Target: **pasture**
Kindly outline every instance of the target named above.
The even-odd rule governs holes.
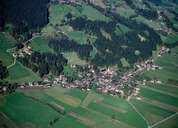
[[[64,55],[65,58],[68,59],[68,63],[70,64],[83,65],[87,64],[88,63],[84,60],[80,59],[77,53],[75,52],[65,52]]]
[[[20,62],[16,62],[15,65],[14,65],[8,69],[9,73],[9,75],[7,79],[8,80],[12,82],[31,82],[36,80],[40,80],[40,77],[31,70],[23,66]]]
[[[54,118],[60,117],[60,114],[55,111],[48,106],[44,104],[27,97],[20,93],[15,93],[4,97],[4,101],[5,99],[3,106],[0,107],[0,111],[2,112],[12,120],[16,122],[19,126],[26,127],[31,127],[29,126],[36,127],[40,127],[47,128],[49,125],[50,121],[56,119]]]
[[[6,33],[0,32],[0,59],[3,63],[4,65],[8,66],[12,64],[14,60],[13,59],[12,55],[11,54],[7,52],[7,50],[12,48],[15,47],[16,42],[17,43],[15,39],[8,33]]]
[[[165,40],[164,39],[165,44],[172,45],[178,42],[178,35],[176,33],[172,33],[168,35]]]
[[[172,49],[170,54],[168,53],[164,55],[161,57],[156,58],[155,60],[155,64],[160,66],[163,68],[159,70],[157,70],[145,71],[143,75],[144,76],[149,79],[156,79],[161,81],[166,84],[171,84],[174,82],[171,83],[171,81],[177,81],[178,79],[178,71],[177,67],[178,61],[178,56],[176,48],[174,48]]]
[[[50,126],[53,128],[61,127],[64,128],[79,128],[77,127],[86,128],[109,128],[107,127],[116,128],[120,127],[123,128],[146,128],[151,127],[155,125],[156,128],[159,126],[162,127],[161,123],[157,126],[157,123],[175,114],[175,112],[168,107],[160,106],[161,105],[157,102],[152,103],[151,100],[161,100],[154,97],[160,97],[164,99],[165,105],[170,102],[171,106],[173,103],[169,101],[169,95],[164,97],[157,92],[154,92],[155,94],[150,93],[148,89],[147,92],[142,95],[142,91],[139,95],[143,97],[140,101],[133,97],[132,97],[130,101],[116,97],[108,95],[99,94],[92,90],[88,92],[77,89],[66,89],[58,86],[47,89],[29,89],[19,90],[14,94],[10,95],[2,100],[0,107],[2,112],[8,115],[14,121],[18,121],[19,125],[26,123],[26,122],[35,124],[34,127],[39,126],[44,121],[43,126],[47,125],[52,120],[57,120]],[[171,126],[176,126],[175,121],[176,116],[167,120],[170,127]],[[63,109],[65,113],[63,115],[51,106],[52,104],[58,106]],[[45,116],[47,114],[50,114],[44,118],[37,120],[37,117],[42,114]],[[21,111],[19,115],[13,114],[13,111]],[[27,106],[34,106],[31,109]],[[144,92],[144,87],[140,89]],[[22,106],[20,107],[13,107],[15,106]],[[25,116],[24,120],[21,118]],[[23,109],[24,106],[27,109]],[[24,115],[30,115],[27,117]],[[34,114],[29,114],[33,112]],[[145,99],[149,99],[149,101]]]
[[[77,6],[75,7],[71,5],[57,4],[59,5],[51,5],[49,9],[49,14],[50,14],[49,18],[49,22],[53,25],[59,24],[58,25],[62,23],[62,19],[63,20],[67,19],[64,17],[69,13],[71,13],[73,16],[78,17],[85,16],[89,19],[95,21],[95,20],[102,21],[106,21],[106,22],[110,20],[109,18],[105,16],[100,12],[92,7],[88,5],[84,4],[81,6]]]
[[[43,37],[38,37],[34,38],[31,42],[30,45],[34,52],[35,51],[45,53],[50,52],[54,52],[53,49],[51,49],[48,45],[48,41]]]
[[[141,90],[139,95],[140,95],[149,99],[152,100],[158,101],[163,103],[177,107],[178,107],[177,100],[178,102],[178,97],[173,97],[175,96],[168,95],[165,93],[158,92],[151,90],[150,89],[141,87]]]
[[[171,111],[166,109],[161,108],[157,106],[155,106],[152,104],[147,103],[142,101],[143,100],[132,99],[131,102],[143,115],[148,121],[150,126],[151,125],[152,125],[157,122],[162,120],[167,117],[173,114],[175,113]]]

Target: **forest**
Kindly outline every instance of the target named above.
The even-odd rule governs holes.
[[[33,30],[38,29],[42,27],[48,23],[48,6],[49,0],[32,0],[28,1],[24,0],[1,0],[0,8],[2,15],[0,15],[0,25],[3,26],[4,22],[8,23],[13,24],[14,28],[16,34],[26,34]]]
[[[3,65],[2,61],[0,59],[0,80],[1,80],[7,77],[8,76],[8,72],[7,67]]]
[[[42,78],[43,76],[48,74],[51,73],[55,75],[59,75],[63,70],[64,64],[65,66],[67,64],[67,60],[64,58],[62,54],[43,53],[37,52],[33,52],[32,55],[27,55],[23,58],[18,58],[18,59],[21,63],[27,67],[31,68],[33,71],[34,72],[38,73]]]
[[[82,59],[86,59],[86,60],[90,57],[90,53],[93,49],[91,45],[89,44],[77,44],[75,41],[71,40],[70,40],[65,36],[63,34],[62,38],[50,39],[49,43],[49,47],[53,48],[57,53],[66,52],[70,52],[74,51],[78,53],[78,54]]]
[[[86,17],[75,18],[74,20],[70,20],[69,25],[70,25],[76,30],[84,31],[87,33],[93,33],[97,35],[97,39],[95,43],[94,42],[94,47],[96,47],[98,52],[96,56],[91,60],[93,64],[102,65],[108,65],[117,64],[119,59],[123,57],[124,57],[128,59],[131,64],[132,64],[137,61],[140,60],[144,59],[148,57],[152,54],[152,50],[156,49],[156,45],[161,41],[160,37],[155,31],[144,24],[135,22],[135,21],[120,17],[116,14],[111,15],[114,19],[114,20],[107,23],[108,22],[95,21],[91,21],[85,18]],[[118,22],[123,24],[131,29],[129,32],[118,35],[115,34],[115,29],[117,26]],[[111,40],[105,38],[100,31],[102,28],[103,30],[111,35]],[[139,55],[141,56],[137,56],[133,53],[137,50],[139,50],[141,54]],[[139,35],[145,38],[144,42],[140,39],[138,35]]]

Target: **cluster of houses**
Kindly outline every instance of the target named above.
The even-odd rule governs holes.
[[[121,74],[123,75],[118,75],[117,70],[117,69],[113,67],[107,68],[97,68],[92,65],[89,64],[84,66],[71,65],[71,68],[75,70],[77,72],[78,78],[75,80],[70,80],[63,74],[59,75],[49,79],[48,77],[42,78],[44,79],[40,81],[36,81],[29,83],[24,84],[19,88],[24,88],[28,87],[32,88],[35,87],[44,88],[48,88],[52,86],[61,86],[65,88],[80,88],[80,89],[89,91],[91,89],[95,86],[97,92],[103,93],[107,93],[113,95],[115,95],[128,98],[131,95],[136,95],[139,93],[139,89],[137,87],[138,83],[135,80],[135,76],[136,76],[141,73],[142,73],[146,70],[159,70],[163,68],[161,66],[155,65],[152,58],[149,59],[143,62],[139,63],[135,65],[136,68],[130,70],[124,73]],[[26,45],[21,49],[17,51],[13,52],[13,56],[16,57],[23,57],[28,54],[28,55],[32,55],[32,50],[30,46]],[[158,55],[158,57],[163,55],[164,53],[169,52],[169,49],[164,46],[163,46],[159,49],[157,57]],[[155,81],[149,81],[154,84],[159,84],[160,82],[161,81],[157,81],[153,80]]]
[[[21,49],[15,50],[12,54],[14,58],[16,58],[21,57],[22,58],[26,56],[24,55],[31,55],[32,53],[32,48],[30,46],[26,45]]]
[[[137,70],[139,71],[148,70],[146,71],[152,70],[156,70],[161,69],[163,68],[158,65],[155,65],[153,61],[153,59],[149,59],[141,63],[137,64],[136,65]]]
[[[119,76],[118,77],[117,70],[117,69],[111,67],[109,68],[105,68],[95,69],[93,65],[77,66],[73,65],[72,68],[77,72],[78,78],[78,79],[72,81],[67,78],[64,74],[62,74],[53,78],[49,80],[47,77],[40,81],[30,83],[26,86],[31,87],[41,87],[48,88],[52,86],[61,86],[64,88],[80,88],[80,89],[89,91],[91,89],[95,86],[97,92],[101,93],[105,93],[113,95],[115,95],[128,98],[131,95],[136,95],[139,93],[139,89],[137,87],[138,83],[134,80],[135,76],[145,71],[146,70],[157,70],[161,69],[161,67],[153,64],[153,59],[149,59],[145,61],[138,64],[136,64],[136,68],[128,71]],[[151,83],[160,83],[160,81],[154,81]]]
[[[168,53],[170,52],[170,48],[168,48],[165,46],[161,46],[158,51],[158,55],[156,56],[161,57],[163,54]]]

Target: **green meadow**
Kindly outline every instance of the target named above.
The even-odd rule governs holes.
[[[9,117],[13,121],[17,122],[17,126],[30,126],[31,125],[35,128],[48,127],[50,122],[56,119],[55,123],[51,124],[51,128],[55,128],[59,127],[66,128],[104,128],[109,128],[107,127],[116,128],[120,127],[123,128],[147,128],[152,126],[168,117],[176,113],[168,108],[162,106],[156,105],[158,103],[147,102],[143,98],[147,98],[151,100],[156,100],[177,107],[176,102],[178,100],[173,98],[168,95],[162,94],[148,90],[144,88],[141,88],[140,96],[143,97],[140,101],[133,97],[130,101],[117,97],[115,97],[108,95],[99,94],[92,90],[88,92],[77,89],[66,89],[58,86],[47,89],[31,89],[19,90],[15,93],[5,97],[1,98],[0,111]],[[167,121],[169,126],[176,126],[174,117]],[[57,109],[63,109],[65,113],[61,114]],[[39,118],[42,114],[45,118]],[[154,127],[160,126],[160,128],[163,127],[161,124]],[[55,105],[55,108],[50,105]]]
[[[16,42],[17,43],[15,39],[8,33],[6,33],[0,32],[0,59],[3,63],[4,65],[8,66],[12,64],[14,60],[13,59],[12,55],[11,54],[7,52],[7,50],[12,48],[15,47]]]
[[[35,51],[42,52],[42,53],[49,52],[54,52],[53,49],[51,49],[48,45],[48,41],[43,37],[37,37],[33,39],[30,44],[31,48]]]
[[[156,64],[162,67],[162,69],[158,70],[145,71],[143,75],[144,76],[149,79],[157,79],[165,83],[165,84],[169,84],[171,80],[172,81],[177,81],[178,79],[178,71],[177,67],[178,59],[177,47],[172,49],[170,55],[169,53],[155,59],[155,64]]]
[[[7,79],[8,80],[12,82],[31,82],[36,80],[40,80],[40,77],[36,74],[30,69],[23,66],[20,62],[15,62],[17,63],[8,69],[9,73],[9,75]]]
[[[52,109],[48,106],[42,103],[28,97],[27,97],[20,93],[15,93],[4,97],[4,104],[0,107],[0,111],[4,113],[6,115],[12,120],[16,122],[19,126],[25,127],[29,127],[31,126],[36,127],[47,128],[49,125],[50,121],[58,117],[60,117],[60,114]]]
[[[170,45],[174,44],[178,42],[178,34],[174,33],[172,33],[168,35],[164,41],[165,43]]]
[[[150,125],[152,125],[157,122],[162,120],[167,117],[173,114],[175,113],[171,111],[166,109],[161,108],[157,106],[155,106],[151,104],[143,102],[142,100],[132,99],[131,102],[143,115],[148,121]]]
[[[176,97],[168,95],[165,94],[160,92],[156,92],[152,90],[145,88],[142,87],[139,95],[140,95],[147,98],[151,100],[154,100],[167,104],[177,107],[178,107],[177,100],[178,102],[178,97]]]
[[[64,55],[64,57],[68,59],[68,63],[71,64],[84,65],[88,63],[84,60],[80,59],[77,53],[75,52],[65,52]]]

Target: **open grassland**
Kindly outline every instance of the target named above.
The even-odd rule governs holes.
[[[87,40],[90,40],[90,42],[94,42],[96,39],[96,37],[92,35],[90,35],[81,31],[77,31],[73,30],[74,29],[67,25],[67,26],[64,25],[60,26],[63,22],[67,20],[66,15],[70,13],[75,17],[80,17],[85,16],[89,19],[95,21],[103,21],[107,22],[111,20],[110,19],[94,8],[88,5],[84,4],[81,5],[83,6],[75,6],[75,7],[71,5],[58,4],[56,5],[51,5],[49,9],[49,24],[45,27],[43,28],[42,32],[50,34],[55,33],[56,31],[60,32],[59,31],[63,32],[63,34],[65,34],[71,39],[75,41],[80,44],[84,44],[88,43]]]
[[[140,95],[149,99],[157,101],[170,105],[177,107],[178,107],[177,100],[178,102],[178,97],[171,96],[164,93],[154,91],[147,88],[143,88],[142,86],[139,96]]]
[[[134,127],[141,128],[147,127],[147,125],[145,121],[142,118],[132,107],[127,101],[118,98],[114,98],[109,96],[104,96],[104,100],[99,103],[95,102],[91,102],[89,105],[89,108],[96,111],[108,116],[113,119],[123,122]]]
[[[82,121],[71,116],[68,115],[66,116],[65,117],[61,119],[56,123],[55,124],[53,128],[60,128],[58,127],[63,128],[90,128],[86,126],[88,125],[83,124],[83,122]]]
[[[92,7],[88,5],[84,4],[81,6],[77,6],[75,7],[71,5],[57,4],[59,5],[51,5],[49,9],[50,16],[49,18],[49,22],[54,25],[59,24],[57,25],[61,24],[62,20],[66,18],[64,17],[69,13],[71,13],[73,16],[78,17],[85,16],[89,19],[94,21],[95,20],[106,21],[106,22],[110,20],[109,18],[105,16],[100,12]]]
[[[88,92],[77,89],[71,89],[67,91],[66,90],[65,94],[78,98],[82,101],[85,99],[88,93]]]
[[[8,69],[9,73],[9,75],[7,79],[8,80],[12,82],[31,82],[36,80],[40,80],[40,77],[31,70],[23,66],[20,62],[16,62],[16,64]]]
[[[111,118],[110,117],[99,112],[85,107],[80,107],[76,108],[74,111],[73,109],[73,113],[76,113],[82,117],[90,121],[90,124],[89,125],[93,128],[108,128],[108,127],[112,128],[116,128],[120,127],[125,128],[133,128],[133,127],[127,124]]]
[[[5,128],[3,127],[8,128],[20,128],[18,126],[5,115],[2,113],[0,113],[0,128]]]
[[[49,52],[54,52],[53,49],[51,49],[48,45],[48,41],[43,37],[37,37],[32,40],[30,45],[34,52],[35,51],[36,51],[44,53]]]
[[[165,118],[175,113],[173,112],[172,111],[161,108],[148,103],[142,102],[141,100],[133,99],[132,98],[131,102],[139,111],[140,112],[142,113],[144,117],[148,120],[150,126],[151,125],[152,125],[157,122],[164,119]]]
[[[69,39],[74,40],[76,43],[81,44],[88,44],[90,40],[90,43],[94,43],[96,40],[96,36],[94,35],[92,35],[82,31],[75,30],[74,31],[72,27],[68,25],[63,25],[65,26],[60,26],[59,30],[63,32],[62,33],[69,37]]]
[[[77,89],[68,89],[62,88],[57,86],[49,89],[28,89],[18,90],[18,92],[7,97],[3,99],[0,105],[1,111],[9,117],[14,121],[19,121],[18,124],[24,124],[24,122],[28,122],[28,124],[34,123],[34,127],[39,126],[44,121],[46,122],[41,125],[48,126],[50,121],[58,118],[54,124],[50,127],[55,128],[61,127],[64,128],[101,128],[119,128],[117,127],[126,128],[147,128],[147,126],[158,126],[162,127],[161,122],[159,125],[155,125],[159,122],[175,114],[175,111],[172,111],[169,107],[159,106],[158,102],[153,103],[148,101],[143,98],[139,100],[132,98],[130,102],[120,98],[107,95],[98,94],[92,90],[88,92]],[[159,100],[159,96],[165,100],[164,104],[169,104],[169,95],[165,97],[160,96],[159,92],[153,92],[156,94],[150,94],[150,92],[146,92],[150,101],[153,96],[153,100]],[[175,119],[174,118],[167,120],[170,126],[175,126]],[[37,121],[37,116],[39,119],[39,115],[43,115],[46,118],[41,118]],[[64,112],[62,115],[57,109],[64,110]],[[20,111],[18,115],[12,113]],[[51,105],[56,106],[55,109]],[[144,88],[141,88],[141,92]],[[19,107],[13,107],[17,105]],[[32,105],[34,107],[28,107]],[[26,115],[30,115],[27,118]],[[45,116],[46,114],[49,116]],[[172,107],[172,101],[171,104]]]
[[[6,51],[9,49],[15,47],[16,42],[17,43],[15,39],[8,33],[6,33],[0,32],[0,59],[3,63],[4,65],[8,66],[12,64],[14,60],[13,59],[13,58],[11,54]]]
[[[95,42],[96,38],[97,37],[88,34],[82,31],[71,31],[66,33],[67,35],[70,39],[75,41],[79,44],[88,44],[88,39],[91,43]]]
[[[32,90],[29,92],[30,91],[25,91],[25,94],[29,96],[31,96],[44,101],[45,102],[49,102],[51,100],[52,102],[56,102],[60,104],[61,106],[69,108],[69,106],[74,107],[75,107],[79,106],[82,101],[84,100],[87,95],[87,92],[82,91],[78,89],[65,89],[61,87],[56,87],[52,88],[43,90]]]
[[[55,111],[48,106],[36,101],[32,99],[27,97],[20,93],[15,93],[4,97],[5,99],[3,106],[1,106],[0,111],[4,113],[6,115],[12,120],[16,122],[18,125],[26,127],[28,126],[48,128],[50,121],[60,116],[60,114]]]
[[[32,97],[39,100],[40,101],[50,104],[56,104],[64,108],[64,111],[67,112],[71,110],[72,108],[73,110],[73,106],[71,106],[63,102],[60,102],[62,101],[51,96],[44,92],[48,90],[46,90],[42,89],[44,90],[36,89],[35,90],[33,89],[31,90],[19,91],[25,94],[24,95],[31,97]],[[58,93],[62,94],[64,93],[59,91]],[[55,93],[55,88],[54,91]]]
[[[85,5],[85,3],[82,7],[83,9],[81,13],[82,15],[88,17],[88,19],[95,21],[95,20],[102,21],[106,21],[106,22],[110,20],[109,18],[105,16],[100,12],[94,8],[88,5]]]
[[[125,2],[126,1],[119,1],[121,0],[117,1],[119,4],[120,5],[116,8],[116,12],[122,16],[128,18],[131,16],[132,16],[136,14],[135,10],[128,6]]]
[[[174,117],[174,115],[170,118],[169,118],[163,122],[155,126],[154,128],[177,128],[178,126],[177,119],[178,121],[178,114],[176,115]]]
[[[147,25],[155,30],[159,30],[161,27],[160,23],[158,22],[160,21],[153,20],[149,20],[144,17],[139,15],[138,17],[134,18],[137,22],[139,22],[143,23]]]
[[[153,86],[151,86],[149,87],[155,89],[169,93],[173,95],[178,95],[178,87],[164,84],[157,84]]]
[[[176,33],[172,33],[168,35],[164,41],[166,44],[171,44],[169,45],[174,44],[178,42],[178,35]]]
[[[68,63],[71,64],[84,65],[88,63],[84,60],[80,59],[77,53],[75,52],[65,52],[64,55],[64,57],[68,59]]]

